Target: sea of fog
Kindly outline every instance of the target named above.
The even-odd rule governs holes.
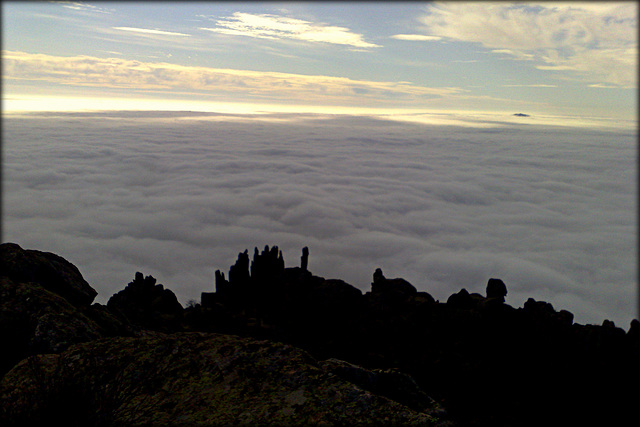
[[[402,277],[442,302],[462,288],[483,294],[489,277],[501,278],[508,287],[507,303],[519,308],[529,296],[574,313],[576,322],[601,324],[607,318],[626,330],[632,318],[637,317],[636,186],[637,135],[635,131],[586,129],[512,122],[460,126],[411,123],[370,117],[292,114],[230,115],[169,112],[114,112],[7,115],[3,121],[3,240],[17,243],[24,248],[53,252],[74,263],[99,294],[96,301],[102,303],[132,280],[136,271],[152,276],[175,293],[183,304],[214,288],[214,270],[228,271],[240,251],[278,244],[289,267],[299,265],[302,246],[310,247],[309,269],[318,276],[342,279],[367,292],[375,269],[381,267],[386,277]]]

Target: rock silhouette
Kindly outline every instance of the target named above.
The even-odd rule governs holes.
[[[488,282],[486,290],[486,294],[487,298],[495,298],[504,303],[507,292],[506,286],[502,280],[493,278],[490,278]]]
[[[203,294],[202,305],[198,309],[203,329],[286,341],[306,349],[318,358],[338,358],[370,369],[395,368],[412,376],[427,395],[444,401],[447,409],[458,425],[532,425],[581,421],[624,419],[629,413],[623,404],[631,402],[620,386],[625,371],[638,378],[637,338],[605,320],[601,326],[573,324],[573,314],[565,310],[556,311],[550,303],[529,299],[521,309],[506,304],[507,286],[501,279],[490,278],[486,284],[486,294],[471,293],[464,289],[450,296],[445,303],[438,303],[426,292],[418,292],[415,286],[401,278],[387,279],[380,268],[375,270],[370,292],[364,294],[346,282],[317,277],[304,268],[285,268],[281,282],[265,276],[247,278],[263,297],[255,300],[238,292],[226,300],[216,299],[216,294]],[[586,412],[579,410],[587,401],[595,406],[598,399],[605,399],[607,410]],[[281,271],[272,255],[272,271]],[[549,384],[565,384],[572,392],[562,387],[553,388]],[[210,305],[205,295],[218,302]],[[228,287],[243,286],[230,281]],[[605,397],[597,391],[609,390]]]
[[[128,284],[125,289],[113,295],[107,302],[107,308],[132,324],[142,327],[151,327],[157,330],[170,331],[179,329],[182,316],[183,308],[172,291],[160,284],[156,284],[156,279],[151,276],[144,277],[141,272],[137,272],[133,281]]]
[[[38,283],[44,288],[59,295],[75,306],[79,307],[91,305],[97,293],[84,279],[77,268],[62,257],[52,253],[33,250],[23,250],[19,245],[12,243],[2,243],[0,247],[0,270],[3,275],[17,282],[25,283],[32,282]]]
[[[303,271],[307,271],[308,266],[308,262],[309,252],[308,247],[304,247],[302,250],[301,262],[301,266],[300,267]]]
[[[346,424],[370,422],[470,426],[605,425],[634,425],[638,418],[635,409],[640,393],[634,386],[640,378],[640,322],[633,320],[627,333],[607,319],[600,325],[575,324],[571,312],[555,309],[552,304],[530,298],[519,309],[506,304],[507,286],[501,279],[488,278],[484,295],[462,289],[442,303],[402,278],[387,279],[380,268],[374,270],[371,290],[365,293],[342,280],[321,278],[308,271],[309,249],[303,248],[299,267],[285,267],[283,253],[275,246],[240,253],[227,274],[215,271],[215,292],[203,292],[201,302],[183,309],[171,291],[140,273],[121,291],[112,296],[107,306],[82,304],[72,295],[73,303],[37,282],[22,282],[25,277],[39,277],[14,262],[17,247],[0,248],[9,260],[0,260],[0,265],[15,265],[0,272],[0,330],[10,349],[2,358],[4,378],[0,384],[0,425],[21,425],[28,421],[56,418],[55,407],[47,406],[51,396],[85,396],[76,415],[88,425],[169,424],[181,417],[187,423],[312,423]],[[62,364],[75,366],[68,379],[57,367]],[[128,390],[129,400],[105,390]],[[130,402],[137,402],[138,414],[132,419]],[[274,373],[273,381],[261,382],[266,372]],[[63,262],[58,264],[65,271],[75,271]],[[100,359],[100,354],[113,354],[111,359]],[[25,397],[40,386],[40,394]],[[172,388],[173,380],[186,392]],[[240,382],[229,384],[227,376]],[[156,395],[149,390],[166,390]]]

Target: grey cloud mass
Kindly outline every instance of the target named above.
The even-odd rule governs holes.
[[[362,117],[282,115],[240,116],[126,112],[103,114],[66,114],[5,118],[3,143],[4,201],[4,239],[28,248],[56,252],[76,265],[99,293],[98,302],[103,302],[131,281],[136,270],[153,276],[176,293],[183,304],[212,289],[215,269],[227,270],[241,250],[278,244],[289,266],[298,265],[302,246],[310,247],[309,270],[320,276],[343,279],[365,291],[369,289],[373,271],[380,266],[387,277],[403,277],[441,301],[464,287],[471,292],[483,292],[489,277],[503,278],[508,287],[507,303],[518,307],[530,296],[574,313],[578,323],[601,323],[606,317],[625,329],[636,315],[636,134],[622,131],[609,132],[547,126],[509,125],[487,128],[422,125]]]

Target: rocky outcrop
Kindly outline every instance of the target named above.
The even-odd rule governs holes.
[[[371,285],[371,293],[376,294],[383,294],[388,298],[408,298],[417,294],[417,289],[410,283],[404,279],[400,278],[388,279],[384,276],[381,269],[377,268],[373,275],[373,281]]]
[[[383,372],[371,373],[377,386],[362,386],[358,380],[349,381],[353,375],[333,374],[337,369],[317,361],[306,352],[288,345],[227,335],[195,333],[185,333],[141,338],[118,338],[77,345],[59,355],[43,355],[24,360],[9,373],[0,384],[0,424],[4,426],[53,425],[156,425],[168,426],[203,425],[309,425],[412,424],[424,426],[444,426],[449,424],[440,419],[442,411],[438,404],[421,396],[420,409],[412,409],[394,399],[393,390],[397,388],[408,396],[420,393],[411,379],[403,375]],[[372,392],[372,388],[385,390],[385,396]],[[369,372],[361,368],[365,377]]]
[[[181,324],[183,308],[172,291],[160,284],[156,284],[156,279],[151,276],[144,277],[142,273],[137,272],[133,280],[122,290],[112,296],[107,303],[107,308],[113,312],[123,317],[129,322],[140,327],[166,331],[177,330]]]
[[[552,420],[562,423],[621,420],[630,415],[625,406],[631,401],[623,391],[630,378],[638,378],[639,370],[634,358],[640,356],[635,329],[626,333],[608,321],[599,326],[574,324],[572,314],[565,310],[556,311],[550,303],[529,299],[521,309],[506,304],[507,286],[501,279],[489,278],[484,295],[464,289],[450,296],[445,303],[436,302],[432,296],[400,278],[387,279],[380,268],[374,272],[371,291],[364,294],[345,282],[317,277],[304,268],[285,268],[281,281],[255,280],[252,274],[242,276],[256,289],[260,289],[260,299],[232,291],[245,282],[227,281],[224,294],[210,293],[212,305],[203,302],[200,312],[201,327],[209,331],[222,331],[282,340],[298,345],[320,358],[334,357],[369,371],[363,378],[358,369],[344,365],[339,369],[359,377],[361,387],[374,387],[374,369],[398,369],[415,379],[421,390],[431,397],[443,400],[449,413],[459,425],[538,425]],[[590,407],[598,407],[593,397],[598,395],[608,409],[597,409],[582,417],[580,409],[585,402],[591,402]],[[598,390],[610,390],[605,397]],[[234,266],[249,264],[240,260]],[[553,388],[549,384],[563,384]],[[567,395],[567,386],[573,391]]]
[[[92,303],[97,293],[84,279],[77,267],[56,254],[34,250],[24,250],[19,245],[12,243],[2,243],[0,247],[0,275],[5,276],[17,283],[27,283],[32,282],[40,284],[43,288],[60,296],[76,307],[88,306]]]
[[[82,304],[31,280],[24,283],[20,277],[40,277],[27,271],[23,276],[0,270],[0,327],[2,375],[6,373],[0,396],[6,422],[51,420],[75,410],[69,424],[168,423],[321,423],[352,424],[351,410],[364,422],[373,421],[402,423],[427,422],[434,417],[451,419],[457,426],[623,425],[633,418],[640,393],[633,387],[640,378],[640,323],[634,319],[627,333],[607,319],[600,325],[575,324],[571,312],[555,309],[551,303],[529,299],[518,309],[506,303],[507,285],[498,278],[488,279],[485,295],[463,289],[441,303],[402,278],[387,279],[379,268],[375,271],[370,291],[365,293],[342,280],[319,277],[308,270],[309,251],[303,249],[300,267],[286,267],[280,249],[266,246],[263,251],[242,251],[226,278],[223,272],[216,271],[216,292],[203,292],[201,304],[191,304],[184,310],[171,291],[140,273],[105,306]],[[271,371],[292,387],[288,388],[274,378],[263,384]],[[303,392],[294,378],[310,381]],[[19,253],[17,248],[6,245],[3,254]],[[219,334],[230,334],[254,338],[249,340]],[[64,271],[73,271],[61,262]]]

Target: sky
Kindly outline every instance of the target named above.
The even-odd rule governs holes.
[[[462,288],[483,294],[489,277],[502,278],[508,287],[507,303],[519,308],[529,296],[573,312],[576,322],[601,324],[607,318],[626,329],[638,313],[637,260],[637,3],[602,2],[574,3],[268,2],[2,2],[2,240],[18,243],[24,248],[54,252],[76,265],[104,303],[141,271],[174,291],[183,305],[213,288],[215,269],[227,272],[240,251],[278,244],[288,266],[297,266],[304,246],[310,249],[309,269],[318,276],[342,279],[366,292],[377,267],[388,277],[402,277],[442,302]]]
[[[223,107],[240,111],[348,111],[456,111],[609,118],[635,122],[637,113],[637,2],[495,2],[280,2],[8,2],[3,2],[3,109],[96,108],[121,109],[124,103],[135,109],[178,109],[215,111]]]

